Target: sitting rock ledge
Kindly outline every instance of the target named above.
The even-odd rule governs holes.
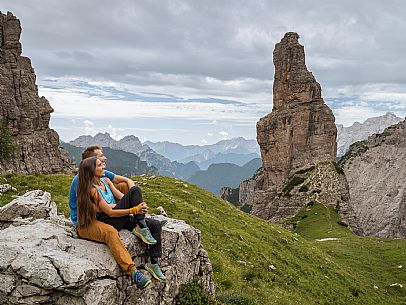
[[[81,239],[77,235],[69,220],[56,213],[56,205],[52,201],[49,193],[37,190],[19,197],[0,209],[0,283],[0,304],[108,304],[174,304],[180,285],[192,281],[194,276],[199,276],[202,287],[214,296],[215,289],[212,277],[212,267],[206,251],[202,248],[200,231],[179,220],[167,218],[168,224],[163,228],[162,235],[163,255],[161,259],[161,266],[167,277],[167,282],[155,281],[143,291],[138,290],[128,277],[119,268],[106,245]],[[122,229],[120,236],[138,266],[142,268],[145,261],[146,246],[128,231]],[[164,217],[152,215],[150,216],[160,219]]]

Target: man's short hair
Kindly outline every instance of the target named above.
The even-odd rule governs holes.
[[[86,148],[82,153],[82,160],[83,160],[90,157],[96,156],[98,155],[94,152],[97,150],[101,150],[102,149],[101,147],[97,145],[93,145]]]

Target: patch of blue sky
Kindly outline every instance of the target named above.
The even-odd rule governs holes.
[[[82,80],[70,80],[71,89],[79,89],[82,94],[85,94],[91,97],[97,97],[108,100],[116,100],[140,102],[159,103],[196,103],[217,104],[243,106],[246,104],[234,100],[222,99],[208,97],[200,98],[183,98],[163,93],[151,92],[145,92],[139,93],[131,91],[127,89],[117,87],[117,86],[93,84]],[[60,83],[57,80],[45,79],[41,85],[42,87],[57,90],[66,88],[66,84]]]

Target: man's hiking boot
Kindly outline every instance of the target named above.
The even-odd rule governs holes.
[[[135,283],[137,287],[137,288],[142,289],[146,288],[151,282],[151,280],[149,279],[140,272],[140,271],[137,270],[133,272],[132,277],[132,278]]]
[[[146,263],[145,268],[155,279],[162,281],[165,281],[166,279],[165,275],[163,274],[159,265],[160,264],[147,264]]]
[[[153,237],[150,232],[149,228],[145,228],[141,229],[138,227],[137,227],[131,232],[135,235],[140,238],[143,242],[147,244],[152,245],[156,244],[157,242]]]

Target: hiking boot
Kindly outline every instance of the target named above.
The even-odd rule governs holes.
[[[143,289],[147,287],[151,282],[151,280],[149,279],[140,272],[140,271],[137,270],[133,272],[132,277],[132,278],[136,285],[138,289]]]
[[[156,279],[161,281],[165,281],[166,279],[165,275],[163,274],[159,265],[160,264],[146,264],[145,266],[145,270],[146,270]]]
[[[157,242],[153,237],[150,232],[149,228],[145,228],[141,229],[138,227],[131,232],[135,235],[140,238],[143,242],[147,244],[152,245],[156,244]]]

